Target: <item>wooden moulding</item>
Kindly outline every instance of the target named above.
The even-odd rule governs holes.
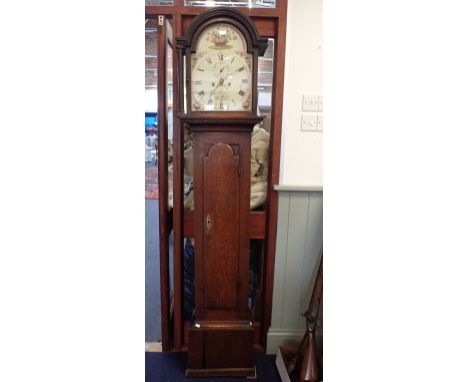
[[[271,38],[275,38],[276,26],[276,17],[267,17],[253,16],[252,18],[260,35],[266,37]],[[182,19],[182,30],[184,34],[187,31],[188,27],[195,17],[195,15],[184,15]]]
[[[169,271],[169,251],[168,238],[169,234],[167,222],[169,221],[168,190],[168,153],[167,120],[166,109],[167,97],[165,84],[166,82],[166,72],[163,60],[158,60],[158,84],[159,92],[158,103],[159,129],[158,150],[159,154],[158,167],[159,198],[158,202],[159,206],[159,221],[167,224],[159,224],[159,235],[161,239],[159,242],[160,262],[160,280],[161,302],[161,327],[163,350],[166,351],[169,349],[170,336],[170,297],[169,292],[170,288]],[[166,22],[157,26],[157,51],[158,57],[166,56]]]
[[[196,16],[201,13],[205,11],[213,9],[212,7],[194,6],[185,6],[181,5],[179,6],[173,5],[175,6],[145,6],[145,16],[164,15],[189,15]],[[275,8],[253,8],[243,7],[239,9],[241,9],[243,13],[252,18],[276,18],[280,15],[281,11],[279,7]]]
[[[173,257],[174,267],[174,305],[173,330],[174,350],[180,350],[184,341],[183,322],[183,216],[183,192],[184,188],[183,177],[183,127],[178,118],[173,118],[173,196],[174,200],[173,217],[174,251]],[[180,51],[173,55],[173,80],[174,107],[173,112],[175,116],[183,110],[183,85],[180,80],[180,74],[182,70],[182,61],[180,58]],[[181,15],[173,15],[173,46],[175,46],[175,36],[181,34]]]
[[[278,194],[274,190],[274,185],[279,183],[282,118],[285,66],[286,32],[287,0],[278,3],[279,17],[277,23],[275,47],[274,70],[272,104],[272,129],[270,133],[270,141],[268,183],[267,218],[266,231],[267,242],[265,262],[264,287],[264,306],[263,337],[262,342],[266,348],[267,332],[271,324],[275,259],[278,210]]]
[[[247,47],[247,51],[251,52],[258,49],[258,53],[261,57],[265,53],[267,46],[267,37],[262,36],[259,34],[255,24],[250,17],[243,12],[233,8],[220,7],[218,8],[210,8],[195,17],[190,23],[185,31],[183,36],[177,37],[177,44],[184,47],[189,48],[191,52],[194,52],[196,47],[194,43],[198,40],[199,36],[203,29],[211,25],[221,22],[225,22],[233,25],[240,29],[243,34],[246,38]]]
[[[223,126],[227,126],[232,127],[237,126],[252,130],[254,126],[262,121],[263,117],[250,113],[233,111],[229,112],[219,112],[215,111],[211,112],[205,112],[198,111],[185,114],[179,114],[178,117],[183,123],[189,123],[191,128],[200,128],[204,127],[211,128],[215,126],[217,132]]]
[[[253,322],[254,334],[254,352],[264,352],[264,348],[262,345],[261,339],[262,333],[262,322],[258,321],[254,321],[256,322]],[[189,338],[189,333],[191,329],[191,322],[187,320],[185,321],[184,322],[184,338],[185,340],[183,345],[181,348],[182,351],[187,352],[188,350],[189,342],[188,344]]]

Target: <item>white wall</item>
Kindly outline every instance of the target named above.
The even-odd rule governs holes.
[[[322,132],[301,131],[302,99],[303,94],[322,95],[322,0],[288,0],[288,8],[286,45],[286,59],[282,127],[282,141],[280,175],[280,184],[284,185],[317,186],[322,186]],[[326,119],[324,123],[326,130]]]

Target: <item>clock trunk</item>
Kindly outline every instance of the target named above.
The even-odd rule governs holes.
[[[222,117],[214,118],[187,116],[181,118],[193,132],[194,152],[194,180],[195,198],[194,225],[196,254],[195,259],[195,288],[196,310],[194,320],[189,330],[189,342],[187,372],[187,376],[216,375],[233,375],[255,376],[255,370],[253,346],[254,334],[251,313],[248,307],[249,279],[249,234],[250,188],[251,133],[254,126],[261,121],[261,117],[254,116],[244,117],[239,115],[228,120]]]

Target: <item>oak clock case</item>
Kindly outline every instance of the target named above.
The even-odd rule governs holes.
[[[195,312],[188,334],[187,376],[255,376],[254,345],[254,331],[251,314],[248,304],[249,286],[249,234],[251,135],[253,128],[263,119],[254,112],[257,108],[256,76],[259,56],[264,54],[267,47],[267,38],[260,37],[252,21],[241,13],[232,9],[216,8],[203,13],[193,20],[185,35],[176,39],[180,65],[185,58],[186,99],[179,102],[186,105],[186,113],[179,115],[181,126],[188,128],[193,137],[194,219],[195,259]],[[183,80],[183,71],[179,69],[179,82]]]

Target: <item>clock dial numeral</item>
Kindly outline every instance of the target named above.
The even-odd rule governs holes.
[[[192,99],[194,111],[246,111],[251,105],[250,97],[252,93],[251,85],[252,81],[251,74],[251,56],[240,53],[234,49],[222,50],[224,51],[203,50],[197,53],[198,58],[193,60],[192,89],[193,94]]]

